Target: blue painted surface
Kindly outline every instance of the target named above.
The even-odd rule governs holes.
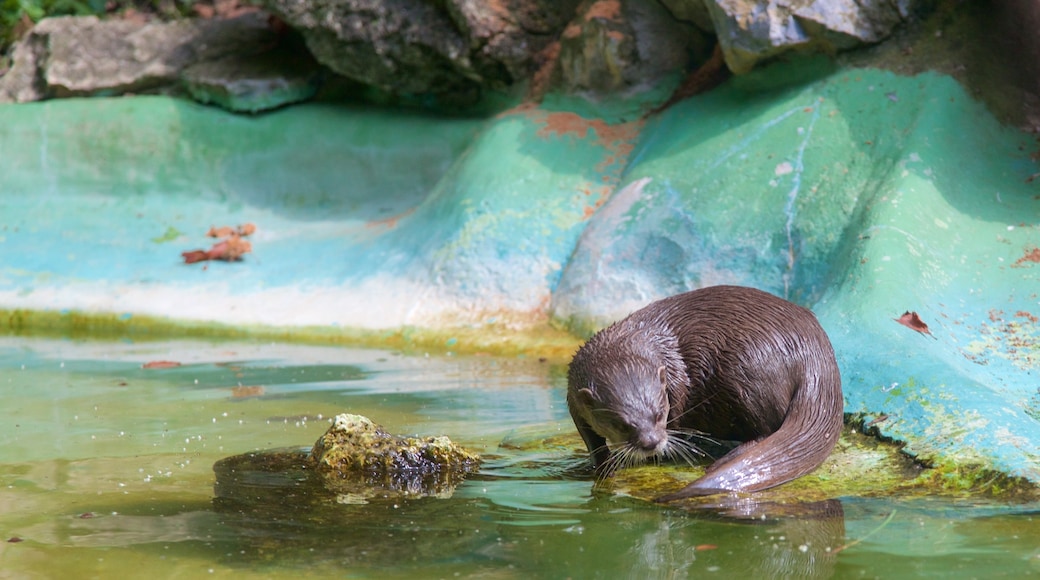
[[[640,106],[595,105],[555,96],[541,106],[520,106],[481,118],[433,118],[374,110],[307,105],[247,119],[160,97],[0,106],[0,307],[160,316],[240,324],[379,328],[488,326],[499,329],[542,324],[552,318],[584,334],[652,300],[701,285],[732,282],[762,288],[814,308],[833,339],[845,379],[847,411],[885,419],[876,426],[926,460],[988,466],[1040,482],[1039,448],[1040,272],[1040,192],[1032,138],[1000,125],[950,78],[929,74],[906,78],[871,69],[840,70],[813,61],[769,67],[677,105],[643,123]],[[180,251],[208,247],[208,227],[255,222],[254,251],[240,263],[180,264]],[[907,310],[917,311],[935,336],[922,335],[893,321]]]

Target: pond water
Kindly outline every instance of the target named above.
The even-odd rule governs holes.
[[[0,578],[234,577],[479,578],[876,577],[1020,577],[1040,574],[1040,514],[1036,506],[974,500],[841,498],[794,511],[791,517],[759,517],[748,499],[724,509],[692,512],[592,490],[592,482],[574,471],[582,456],[564,403],[564,369],[529,358],[407,356],[387,351],[246,342],[98,342],[0,337],[0,387],[3,408],[0,451]],[[215,498],[213,463],[225,457],[254,451],[308,447],[325,431],[332,416],[345,412],[363,414],[398,434],[445,435],[486,457],[481,472],[468,478],[450,498],[370,499],[365,503],[308,502],[274,488],[249,490],[231,502]],[[556,437],[557,445],[529,444]]]

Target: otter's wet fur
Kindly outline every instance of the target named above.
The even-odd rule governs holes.
[[[705,474],[680,491],[658,499],[662,501],[727,492],[754,492],[777,486],[815,470],[828,456],[837,442],[843,423],[843,400],[840,376],[830,341],[811,311],[765,292],[738,286],[712,286],[656,301],[594,335],[576,353],[569,367],[567,400],[570,413],[600,475],[607,475],[619,467],[651,458],[666,457],[690,461],[720,441],[742,442],[709,466]]]

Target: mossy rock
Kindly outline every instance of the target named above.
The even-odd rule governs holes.
[[[341,414],[336,417],[332,425],[315,443],[309,458],[329,489],[341,494],[359,494],[363,496],[376,489],[395,494],[449,496],[466,475],[480,467],[480,457],[455,444],[447,436],[429,437],[404,437],[393,435],[367,418],[359,415]]]

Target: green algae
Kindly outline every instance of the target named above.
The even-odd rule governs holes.
[[[847,497],[894,498],[935,497],[958,499],[975,497],[1018,502],[1040,501],[1040,490],[1027,479],[1008,476],[978,465],[924,462],[906,454],[902,444],[879,437],[876,426],[865,427],[862,417],[854,417],[845,429],[833,453],[817,470],[784,485],[752,494],[735,494],[747,501],[759,504],[796,506]],[[700,477],[707,465],[693,466],[665,463],[656,465],[648,464],[622,469],[612,476],[595,482],[594,491],[599,494],[627,496],[648,501],[681,488]],[[543,444],[547,450],[567,446],[576,453],[583,453],[584,449],[578,435],[545,437]],[[686,499],[669,505],[686,508],[719,507],[720,498],[716,496]],[[533,453],[538,447],[529,438],[522,448]]]
[[[134,314],[87,313],[76,311],[45,311],[18,309],[0,309],[0,334],[57,338],[104,340],[132,339],[140,341],[191,338],[251,340],[258,341],[285,341],[302,344],[354,346],[397,349],[405,353],[420,353],[424,352],[508,356],[526,356],[554,363],[566,363],[581,343],[578,338],[561,330],[540,326],[518,329],[490,324],[480,326],[449,328],[408,327],[389,329],[363,329],[320,326],[289,327],[254,324],[234,325],[205,321],[195,321]]]
[[[354,496],[378,492],[408,495],[431,495],[439,497],[449,497],[464,479],[466,474],[476,470],[481,462],[480,456],[453,443],[447,436],[425,437],[406,437],[393,435],[366,417],[353,414],[339,414],[326,432],[315,443],[308,458],[323,479],[327,487]]]

